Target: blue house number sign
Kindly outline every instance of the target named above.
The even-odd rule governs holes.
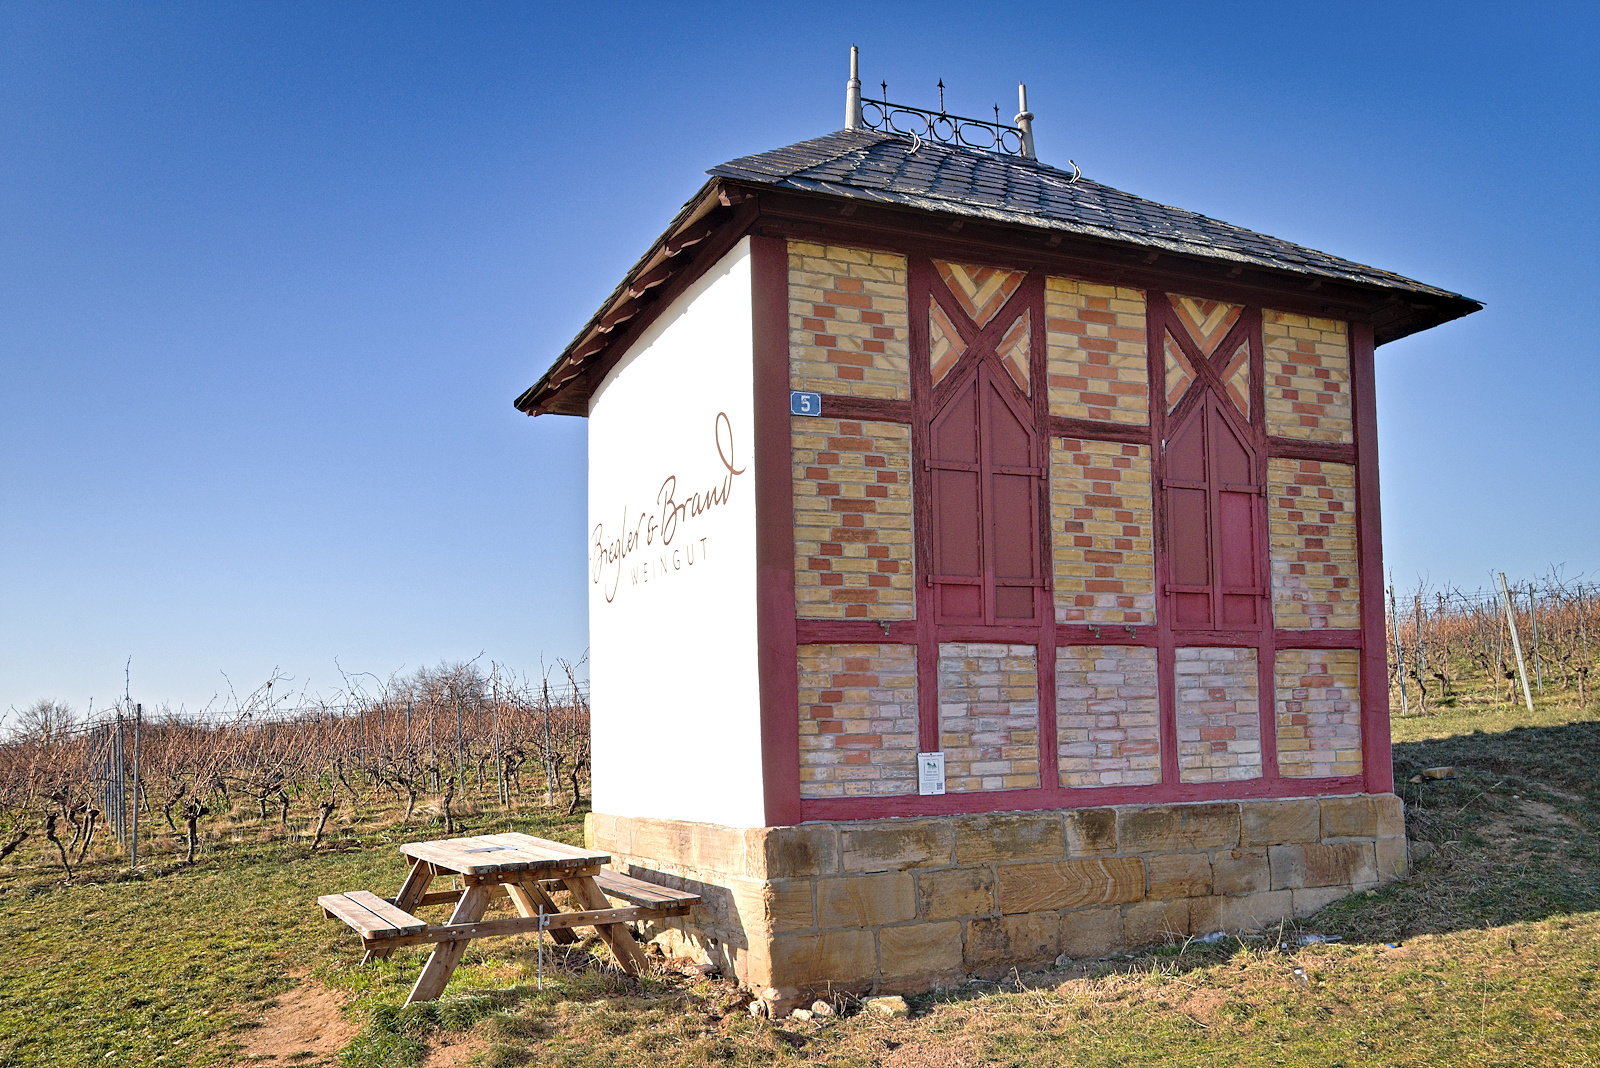
[[[819,393],[812,392],[791,391],[791,415],[814,416],[820,415],[821,409],[821,399]]]

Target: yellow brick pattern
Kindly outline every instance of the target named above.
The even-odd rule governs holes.
[[[1140,426],[1148,423],[1148,380],[1145,294],[1140,290],[1048,277],[1045,292],[1048,390],[1051,414]]]
[[[1051,518],[1055,615],[1058,623],[1152,624],[1155,620],[1151,470],[1151,451],[1147,446],[1098,441],[1052,438],[1051,443]]]
[[[1156,649],[1132,646],[1058,647],[1056,676],[1059,784],[1066,787],[1092,787],[1153,784],[1161,782]]]
[[[1039,720],[1037,650],[1034,646],[973,643],[942,643],[939,648],[938,671],[939,732],[946,763],[946,791],[958,792],[1037,788],[1040,784],[1038,741]]]
[[[1355,471],[1352,466],[1336,463],[1273,458],[1268,462],[1268,492],[1274,624],[1283,629],[1354,629],[1360,626],[1357,560],[1357,522],[1355,504]]]
[[[908,277],[906,257],[888,253],[793,241],[788,242],[791,389],[867,398],[908,400],[910,396],[909,361]]]
[[[795,525],[795,586],[797,615],[802,618],[833,619],[910,619],[914,613],[913,525],[909,427],[902,424],[796,417],[791,424]]]
[[[1279,771],[1284,777],[1302,778],[1359,775],[1363,771],[1359,695],[1359,653],[1355,650],[1286,650],[1278,650],[1275,661],[1276,737]]]
[[[800,725],[800,788],[802,797],[887,796],[917,793],[916,762],[918,735],[915,646],[893,644],[801,645],[798,650]]]
[[[1276,312],[1269,309],[1263,311],[1265,410],[1268,434],[1300,440],[1352,443],[1353,437],[1348,344],[1345,322]]]
[[[1175,666],[1179,779],[1185,783],[1222,782],[1258,778],[1262,775],[1258,663],[1255,649],[1221,648],[1177,648]]]

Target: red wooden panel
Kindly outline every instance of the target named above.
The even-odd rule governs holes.
[[[933,421],[930,438],[934,460],[975,464],[979,461],[976,383],[975,379],[953,395]]]
[[[930,426],[932,510],[937,617],[944,622],[1036,621],[1038,612],[1036,591],[1040,584],[1038,493],[1042,468],[1037,457],[1037,441],[1027,410],[1011,396],[1013,384],[985,364],[979,364],[952,392]]]
[[[1166,472],[1167,478],[1196,482],[1206,482],[1206,466],[1204,448],[1204,427],[1201,419],[1193,415],[1169,438],[1165,452]]]
[[[1181,628],[1252,629],[1259,625],[1264,607],[1264,589],[1258,562],[1261,548],[1255,456],[1225,413],[1210,386],[1205,386],[1165,448],[1166,541],[1170,579],[1169,598],[1174,626]]]
[[[1212,396],[1207,396],[1208,402],[1205,406],[1215,478],[1222,484],[1239,485],[1254,485],[1252,457],[1229,420],[1212,401]]]

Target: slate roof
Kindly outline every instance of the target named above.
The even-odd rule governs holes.
[[[1437,297],[1463,299],[1459,295],[1389,272],[1362,265],[1189,211],[1156,203],[1087,179],[1034,160],[926,142],[916,145],[904,136],[870,130],[846,130],[728,162],[707,172],[715,177],[1046,228],[1182,254],[1208,257]]]

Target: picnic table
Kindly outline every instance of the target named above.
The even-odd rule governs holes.
[[[360,935],[366,952],[362,963],[387,957],[399,946],[436,944],[405,1004],[433,1000],[442,993],[472,938],[536,934],[548,930],[555,942],[575,942],[573,927],[593,927],[628,974],[638,974],[646,963],[627,923],[688,913],[700,896],[604,869],[611,856],[521,833],[501,833],[401,845],[410,867],[395,897],[385,898],[360,890],[317,898],[325,916],[342,920]],[[412,913],[417,908],[453,903],[454,908],[447,924],[432,925]],[[515,918],[483,920],[493,898],[508,896],[519,915]],[[430,883],[439,876],[452,876],[460,880],[460,888],[429,892]],[[550,895],[563,888],[578,908],[564,912]],[[614,906],[613,897],[627,904]]]

